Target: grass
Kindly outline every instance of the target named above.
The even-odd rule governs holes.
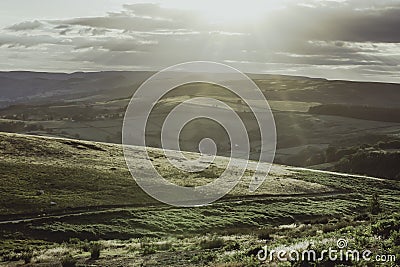
[[[0,173],[2,196],[0,200],[0,215],[24,213],[41,213],[56,210],[92,206],[113,205],[146,204],[155,202],[137,186],[124,164],[121,148],[117,146],[98,144],[91,146],[92,143],[81,142],[77,143],[70,142],[60,139],[50,139],[0,134]],[[56,205],[51,205],[52,201]]]
[[[177,208],[159,204],[142,192],[126,170],[120,146],[113,145],[31,137],[18,135],[0,134],[1,182],[0,212],[3,219],[42,215],[33,221],[0,224],[0,256],[3,262],[22,262],[29,257],[34,266],[42,262],[60,264],[63,259],[72,257],[79,266],[95,262],[100,265],[117,266],[129,262],[138,266],[142,265],[157,266],[161,262],[172,266],[180,262],[190,266],[258,266],[253,253],[265,243],[274,247],[293,245],[311,240],[318,244],[344,235],[358,246],[364,245],[376,251],[380,248],[391,253],[398,253],[395,246],[399,241],[397,217],[389,214],[398,212],[400,183],[395,181],[349,177],[274,166],[272,174],[256,194],[248,195],[246,184],[252,173],[251,168],[247,171],[245,179],[226,197],[210,206],[191,208]],[[383,215],[368,215],[370,200],[373,193],[378,194]],[[172,179],[177,173],[163,165],[165,161],[158,150],[152,150],[151,155],[154,160]],[[198,174],[192,179],[208,181],[222,166],[218,163],[202,174]],[[102,250],[94,251],[91,241],[95,241]]]
[[[58,139],[40,138],[38,137],[0,133],[0,174],[2,195],[0,199],[0,217],[9,218],[19,214],[39,214],[83,208],[90,208],[110,206],[142,206],[160,204],[142,191],[137,185],[127,169],[123,155],[121,146],[108,144]],[[168,163],[167,160],[159,150],[153,149],[150,154],[154,164],[163,175],[172,182],[185,186],[201,185],[212,181],[218,177],[227,163],[222,159],[202,172],[186,175]],[[255,194],[288,194],[327,191],[331,190],[316,183],[310,183],[290,178],[282,179],[270,176],[267,182]],[[244,180],[232,191],[231,196],[239,196],[248,193],[248,182],[254,171],[249,168],[245,173]],[[276,176],[281,176],[278,172]]]
[[[284,228],[277,226],[268,229],[269,240],[261,240],[260,236],[265,234],[266,229],[261,229],[250,234],[237,234],[233,235],[217,234],[204,236],[196,234],[190,235],[171,235],[167,237],[148,237],[119,240],[99,241],[95,243],[102,247],[101,258],[95,258],[80,248],[82,244],[88,244],[82,241],[72,240],[59,244],[53,244],[45,246],[37,246],[32,250],[33,256],[31,260],[32,264],[59,262],[76,263],[77,266],[85,266],[90,264],[114,266],[129,264],[151,266],[157,266],[174,265],[182,262],[186,266],[260,266],[260,262],[253,256],[266,244],[270,250],[282,248],[303,250],[311,246],[318,251],[329,247],[336,248],[336,241],[340,238],[345,238],[348,242],[349,249],[362,251],[368,249],[377,254],[396,255],[396,261],[384,262],[379,265],[386,266],[392,266],[399,263],[400,252],[398,248],[400,225],[399,224],[399,213],[384,213],[377,216],[372,216],[366,221],[358,221],[358,217],[348,216],[333,220],[304,224],[299,224],[290,228]],[[3,253],[2,258],[10,263],[24,260],[22,254],[13,258],[8,255],[18,255],[16,248],[8,254],[7,260]],[[350,265],[361,266],[366,266],[369,262],[362,261],[353,263]],[[332,229],[326,232],[320,229],[327,225],[331,225]],[[317,266],[325,266],[326,261],[317,262]],[[294,264],[305,264],[300,261]],[[283,262],[278,266],[284,266]]]
[[[202,249],[217,249],[222,247],[226,244],[225,243],[224,239],[221,238],[216,236],[212,236],[212,237],[201,240],[199,244]]]
[[[61,259],[61,263],[62,267],[75,267],[76,265],[77,260],[73,258],[73,256],[69,254],[65,256]]]

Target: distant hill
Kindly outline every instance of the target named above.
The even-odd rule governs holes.
[[[398,179],[398,169],[394,168],[395,174],[385,171],[386,167],[376,168],[372,171],[365,168],[351,168],[342,162],[338,165],[339,161],[346,158],[350,162],[359,161],[361,166],[368,166],[369,152],[356,157],[357,152],[365,148],[376,148],[375,143],[399,141],[400,131],[400,121],[397,115],[400,108],[400,84],[342,81],[332,81],[324,79],[292,76],[261,74],[249,74],[268,100],[274,116],[277,132],[277,146],[275,162],[280,164],[329,170],[343,170],[354,173]],[[0,131],[78,139],[111,143],[121,143],[123,117],[130,99],[136,90],[154,72],[137,72],[107,71],[109,72],[71,73],[0,72]],[[194,97],[208,97],[215,98],[231,106],[246,123],[246,128],[250,137],[250,159],[258,159],[261,147],[258,125],[248,109],[236,95],[219,86],[201,83],[192,83],[180,87],[164,96],[153,111],[147,128],[146,145],[153,147],[161,147],[160,132],[164,120],[171,110],[181,102]],[[209,121],[195,120],[185,127],[180,136],[181,150],[198,152],[198,142],[206,137],[214,139],[218,147],[218,156],[229,156],[230,149],[225,132],[218,124],[213,124]],[[399,149],[392,148],[377,158],[382,166],[392,166],[392,153],[399,153]],[[255,105],[261,103],[256,99],[252,99]],[[334,156],[330,155],[332,150],[338,151]],[[192,109],[195,117],[196,110]]]
[[[21,103],[43,103],[55,101],[72,100],[88,97],[94,99],[105,99],[122,97],[129,97],[132,91],[132,87],[136,87],[151,76],[152,72],[96,72],[88,73],[78,72],[69,74],[63,73],[21,72],[17,71],[11,72],[0,72],[0,105],[4,106],[7,105]]]
[[[108,71],[100,72],[52,73],[20,71],[12,71],[10,72],[0,72],[0,107],[21,103],[47,103],[52,101],[77,100],[91,101],[116,99],[121,98],[129,98],[141,84],[155,72],[137,71]],[[260,74],[248,74],[260,87],[269,100],[316,102],[324,104],[343,104],[364,105],[384,107],[396,107],[400,101],[400,84],[340,81],[330,81],[325,79],[278,75]]]

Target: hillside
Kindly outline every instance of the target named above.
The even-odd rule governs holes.
[[[373,228],[377,220],[393,220],[369,215],[369,204],[372,194],[378,194],[382,210],[391,217],[397,211],[400,203],[400,182],[368,177],[322,172],[278,165],[274,166],[268,179],[255,194],[249,194],[246,187],[247,177],[227,196],[210,206],[194,208],[176,208],[158,203],[142,192],[127,171],[119,145],[72,140],[68,139],[39,137],[0,133],[0,192],[0,218],[0,256],[6,267],[20,263],[27,250],[32,252],[33,266],[56,265],[70,254],[84,266],[95,263],[104,266],[126,266],[130,264],[143,264],[147,266],[161,266],[169,265],[194,266],[228,261],[239,264],[233,266],[257,266],[251,252],[267,242],[270,246],[291,245],[311,238],[318,243],[326,239],[344,236],[357,244],[357,233],[363,229],[373,229],[367,234],[382,234],[380,228]],[[220,156],[210,171],[192,176],[178,176],[169,168],[159,149],[151,149],[150,155],[156,165],[162,166],[165,175],[178,184],[185,177],[185,185],[207,181],[222,167],[226,159]],[[97,240],[102,246],[102,257],[97,261],[88,260],[90,240]],[[378,246],[372,238],[365,246]],[[246,175],[252,173],[251,166]]]
[[[154,72],[136,71],[117,71],[62,73],[54,73],[19,71],[0,72],[0,108],[14,104],[24,104],[57,102],[61,99],[65,101],[81,101],[87,103],[99,101],[106,101],[123,98],[130,98],[135,91],[145,80],[155,73]],[[383,107],[397,107],[400,100],[399,90],[400,84],[365,82],[339,81],[305,77],[263,74],[249,74],[247,75],[257,83],[269,101],[289,101],[310,103],[314,102],[324,104],[340,104],[363,105]]]
[[[394,147],[388,148],[393,155],[385,155],[389,150],[381,151],[377,142],[399,142],[400,124],[397,117],[400,100],[400,85],[368,82],[334,81],[301,77],[260,74],[250,76],[259,87],[268,100],[274,116],[277,129],[277,148],[275,162],[279,164],[369,175],[392,179],[396,179],[400,171],[397,167],[389,172],[383,166],[392,166],[392,158],[397,159],[398,149]],[[121,144],[121,133],[123,118],[130,98],[141,83],[153,73],[149,72],[119,72],[71,73],[0,72],[0,108],[0,131],[112,143]],[[260,136],[257,124],[246,106],[238,97],[219,86],[201,83],[194,83],[179,87],[163,97],[152,113],[146,145],[153,147],[160,147],[160,130],[163,124],[163,120],[174,107],[190,98],[199,97],[211,97],[224,102],[234,109],[245,122],[247,131],[250,135],[251,159],[257,159],[260,148]],[[207,120],[195,120],[187,125],[182,132],[181,140],[183,150],[197,152],[198,141],[210,134],[217,143],[219,156],[227,156],[230,152],[223,129]],[[383,155],[377,157],[379,171],[362,167],[369,164],[369,150],[376,151]],[[355,168],[348,167],[346,162],[358,161],[361,167]],[[363,157],[357,156],[357,151],[368,149]],[[330,151],[339,151],[333,157]],[[252,99],[252,103],[257,105],[257,99]]]
[[[82,141],[58,138],[50,138],[0,133],[0,165],[2,182],[1,186],[2,194],[0,207],[1,215],[32,213],[47,213],[53,210],[65,210],[81,208],[95,208],[115,205],[122,206],[137,206],[162,205],[149,197],[136,185],[127,168],[120,145]],[[273,168],[270,176],[264,185],[253,195],[284,196],[333,192],[334,188],[310,182],[293,179],[295,175],[286,167],[277,165]],[[185,175],[172,167],[164,157],[162,150],[151,148],[150,153],[154,166],[162,166],[162,174],[175,183],[187,186],[213,180],[226,164],[227,159],[220,157],[206,170],[197,174]],[[250,165],[242,181],[228,197],[238,197],[247,194],[247,185],[254,166]],[[137,148],[137,158],[146,157]]]
[[[2,93],[0,97],[0,107],[12,104],[33,103],[46,103],[61,100],[65,101],[74,100],[83,100],[87,98],[91,100],[100,100],[109,99],[111,94],[114,98],[123,97],[127,97],[131,95],[129,92],[132,87],[136,87],[152,75],[152,72],[120,72],[116,71],[104,72],[92,72],[88,73],[78,72],[69,74],[67,73],[51,73],[39,72],[17,71],[0,72],[0,90]]]

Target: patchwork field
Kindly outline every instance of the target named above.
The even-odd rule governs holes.
[[[393,84],[340,81],[273,75],[249,75],[258,86],[270,104],[274,117],[277,130],[277,147],[275,163],[286,165],[370,175],[393,179],[400,175],[400,169],[390,162],[399,157],[399,146],[388,147],[385,151],[379,148],[378,142],[400,142],[400,125],[398,121],[399,85]],[[126,108],[134,92],[145,78],[149,77],[152,73],[130,72],[105,72],[89,74],[60,74],[62,81],[58,81],[58,75],[52,74],[45,75],[42,86],[37,87],[37,91],[46,90],[45,94],[36,94],[27,86],[31,78],[27,78],[18,90],[22,94],[23,88],[29,96],[29,102],[22,96],[0,109],[0,131],[121,144],[121,131]],[[258,126],[247,105],[234,94],[219,86],[202,83],[191,83],[176,88],[166,95],[158,102],[151,115],[146,138],[147,146],[160,147],[160,130],[166,117],[173,108],[184,101],[197,97],[209,97],[222,101],[234,109],[245,123],[250,141],[252,159],[257,160],[261,148]],[[190,122],[184,128],[180,137],[182,150],[197,152],[199,140],[211,134],[218,147],[219,156],[229,156],[230,149],[225,132],[220,126],[210,121],[199,119]],[[353,160],[360,157],[356,152],[363,150],[361,157],[363,162],[370,158],[370,151],[376,151],[382,154],[377,160],[382,169],[391,169],[391,172],[375,171],[365,167],[353,168],[358,163]],[[57,80],[57,84],[66,89],[52,91],[51,82]],[[256,108],[263,105],[261,99],[249,99]],[[3,74],[19,81],[18,73]],[[85,87],[75,81],[74,76],[80,76]],[[204,104],[203,109],[213,108],[217,111],[223,107],[211,107]],[[41,73],[31,73],[32,77],[42,77]],[[332,150],[339,151],[336,156],[330,156]],[[385,155],[389,150],[393,155]],[[194,110],[191,115],[197,115]]]

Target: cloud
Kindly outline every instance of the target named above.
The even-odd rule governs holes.
[[[0,54],[4,54],[11,60],[18,52],[18,64],[22,64],[24,53],[33,53],[31,47],[38,47],[37,55],[49,66],[53,65],[55,69],[65,66],[75,66],[69,71],[78,70],[84,63],[85,67],[93,70],[106,69],[128,69],[133,68],[158,69],[181,62],[195,60],[205,60],[229,62],[235,67],[253,72],[274,72],[278,70],[293,74],[302,73],[312,75],[333,71],[325,77],[331,77],[345,70],[347,78],[352,75],[357,79],[381,76],[393,82],[400,60],[400,2],[390,0],[362,0],[324,1],[312,0],[303,2],[287,0],[282,2],[282,7],[272,10],[266,10],[264,15],[256,20],[225,22],[212,21],[194,10],[167,8],[157,4],[136,4],[124,5],[121,11],[110,13],[104,16],[25,22],[13,25],[0,31]],[[33,55],[29,54],[26,61],[27,67]]]
[[[400,43],[400,28],[397,26],[400,25],[400,2],[397,6],[362,9],[355,6],[351,7],[348,5],[336,7],[325,6],[313,7],[295,6],[287,9],[283,16],[280,13],[280,19],[276,20],[277,24],[283,24],[282,18],[290,18],[294,27],[290,29],[286,28],[285,31],[311,39],[322,40],[337,40],[355,42],[385,42]]]
[[[7,29],[15,31],[24,31],[33,30],[41,27],[42,25],[43,24],[36,20],[34,21],[29,21],[23,22],[16,24],[13,25],[7,28]]]
[[[19,36],[8,34],[3,34],[1,35],[0,36],[0,46],[4,46],[13,47],[17,46],[24,47],[30,47],[39,45],[44,44],[56,44],[60,42],[55,38],[51,36],[47,35],[23,35]]]

